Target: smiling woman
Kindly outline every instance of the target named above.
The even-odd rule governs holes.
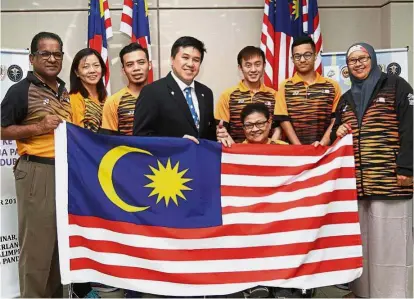
[[[98,52],[89,48],[81,49],[75,56],[70,71],[70,100],[72,111],[72,123],[96,133],[101,126],[103,106],[106,99],[107,93],[102,79],[105,75],[107,70],[104,61]],[[72,291],[78,298],[89,297],[93,297],[95,293],[90,283],[77,283],[72,285]],[[114,202],[126,205],[115,193],[111,198]],[[105,184],[106,187],[105,192],[111,192],[111,184]],[[132,209],[137,207],[128,207]]]
[[[97,132],[101,125],[102,119],[102,113],[103,105],[105,101],[107,93],[102,79],[106,73],[106,66],[99,53],[89,47],[81,50],[75,55],[70,72],[70,82],[71,86],[70,93],[70,98],[73,116],[73,123],[77,125],[88,129],[94,132]]]
[[[332,130],[331,142],[352,132],[353,137],[356,181],[358,196],[358,207],[364,260],[362,276],[350,284],[350,289],[356,297],[372,298],[413,298],[413,256],[412,251],[413,233],[412,229],[413,193],[413,89],[403,78],[394,75],[382,73],[378,65],[374,48],[365,42],[351,45],[347,53],[347,64],[352,85],[350,90],[341,96],[336,113],[336,119]]]

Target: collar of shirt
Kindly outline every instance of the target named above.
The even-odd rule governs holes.
[[[295,84],[302,82],[306,85],[312,85],[318,83],[326,83],[326,79],[317,72],[316,71],[316,76],[315,80],[312,84],[308,84],[305,82],[304,81],[300,75],[296,72],[294,76],[291,79],[291,81]]]
[[[248,88],[248,87],[244,82],[244,80],[241,80],[238,85],[239,90],[242,92],[248,92],[246,91],[254,92]],[[262,83],[261,84],[259,90],[256,92],[266,92],[267,90],[266,86]]]
[[[190,85],[185,84],[183,81],[182,81],[175,75],[173,71],[171,71],[171,74],[174,79],[177,83],[181,90],[184,92],[185,88],[190,87],[191,87],[193,91],[195,87],[194,81],[194,79]]]
[[[123,89],[123,93],[128,93],[133,97],[137,98],[139,95],[139,93],[135,93],[130,90],[128,86],[125,86]]]
[[[63,95],[65,99],[67,98],[68,100],[69,96],[65,87],[65,82],[59,78],[57,76],[56,80],[58,85],[58,91],[57,93],[49,86],[36,76],[33,71],[28,71],[27,77],[26,77],[28,81],[38,86],[42,86],[42,87],[46,88],[55,94],[56,98],[61,99],[62,95]]]
[[[274,141],[276,142],[272,141],[269,137],[266,143],[263,144],[275,144],[282,145],[286,145],[289,144],[281,140],[278,140]],[[246,144],[253,144],[251,143],[246,139],[241,143]]]

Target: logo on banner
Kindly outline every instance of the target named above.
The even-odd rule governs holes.
[[[389,64],[387,68],[387,73],[391,75],[400,75],[401,73],[401,67],[398,63],[394,62],[393,62]]]
[[[325,76],[336,81],[339,81],[339,66],[333,65],[329,66],[325,66],[324,69],[324,74],[326,74]]]
[[[16,65],[12,65],[8,68],[7,73],[8,77],[11,81],[15,82],[19,82],[23,77],[23,72],[20,66]]]
[[[386,72],[386,65],[384,64],[378,64],[378,66],[382,72]]]
[[[7,67],[5,65],[1,65],[0,68],[0,81],[3,81],[6,75],[7,71]]]
[[[407,97],[407,98],[409,101],[409,105],[413,106],[414,104],[414,95],[410,93],[409,93]]]
[[[349,78],[349,71],[347,66],[346,65],[342,67],[341,70],[341,75],[344,81],[345,80],[348,78]]]

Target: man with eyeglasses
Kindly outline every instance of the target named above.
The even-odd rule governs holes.
[[[10,88],[6,94],[1,104],[1,140],[16,140],[18,152],[20,157],[16,163],[14,170],[18,210],[18,229],[20,250],[19,267],[20,298],[34,297],[62,297],[62,287],[60,281],[55,208],[55,170],[54,129],[63,121],[71,121],[72,117],[70,101],[64,82],[57,77],[62,68],[63,52],[63,43],[59,36],[53,33],[45,32],[40,32],[32,38],[30,60],[33,67],[33,72],[28,72],[27,77]]]
[[[271,130],[272,124],[272,116],[268,108],[265,104],[258,102],[260,103],[251,103],[246,105],[242,110],[240,114],[240,119],[242,123],[245,140],[241,143],[246,144],[288,144],[280,140],[273,141],[269,136]]]
[[[222,93],[217,103],[214,116],[219,125],[216,132],[218,140],[226,146],[231,146],[234,142],[238,143],[244,140],[243,128],[240,119],[240,113],[244,107],[250,103],[263,103],[269,110],[273,117],[274,109],[275,111],[276,92],[275,90],[262,84],[262,80],[265,68],[265,54],[260,48],[252,46],[247,46],[239,52],[237,59],[238,66],[243,78],[237,85],[228,89]],[[272,122],[272,131],[271,136],[274,141],[280,138],[281,130],[277,122]]]
[[[313,144],[314,146],[330,144],[330,134],[334,121],[334,113],[341,94],[339,85],[336,81],[323,77],[315,71],[316,53],[316,49],[314,41],[308,35],[294,39],[292,46],[292,58],[296,71],[295,75],[281,83],[276,97],[275,120],[279,122],[287,138],[291,144]]]

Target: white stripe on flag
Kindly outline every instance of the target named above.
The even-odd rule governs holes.
[[[279,192],[272,194],[268,196],[258,197],[249,197],[227,196],[222,196],[222,207],[240,207],[253,205],[263,203],[277,203],[292,202],[303,198],[321,195],[321,194],[331,192],[335,190],[355,190],[356,186],[356,182],[355,178],[342,179],[330,180],[319,185],[308,188],[303,188],[295,191],[285,192]]]
[[[131,246],[139,246],[145,248],[149,248],[173,250],[209,249],[218,248],[243,248],[263,246],[269,246],[307,242],[312,242],[319,238],[335,236],[356,235],[360,234],[360,228],[359,223],[336,224],[326,225],[316,229],[302,230],[261,235],[235,236],[228,236],[200,239],[178,239],[155,237],[150,237],[139,235],[123,234],[100,228],[86,228],[75,225],[69,225],[70,236],[80,236],[92,240],[105,240]]]
[[[58,249],[60,258],[60,264],[59,262],[61,277],[61,282],[68,285],[71,281],[70,272],[70,256],[68,220],[68,172],[67,149],[67,133],[66,122],[62,122],[55,131],[55,166],[58,171],[55,172],[56,194],[56,216],[58,220],[57,223],[57,236],[59,245]]]
[[[294,64],[291,58],[292,54],[291,51],[291,47],[293,43],[294,38],[290,38],[289,52],[288,53],[286,57],[287,61],[288,61],[289,73],[289,77],[292,77],[294,72]]]
[[[129,256],[124,254],[100,252],[97,252],[84,247],[76,247],[71,249],[71,259],[82,258],[87,258],[102,264],[109,265],[131,267],[141,268],[168,273],[206,273],[229,272],[260,271],[286,269],[299,267],[304,264],[339,259],[353,258],[362,256],[362,247],[359,245],[355,246],[350,246],[327,248],[310,251],[306,254],[274,257],[243,259],[214,260],[180,261],[158,260],[151,260]]]
[[[108,56],[108,50],[104,47],[102,47],[101,54],[100,52],[102,58],[105,63],[107,62]]]
[[[106,36],[107,40],[112,37],[113,37],[113,33],[112,26],[108,27],[106,29]]]
[[[127,15],[131,17],[132,19],[133,13],[133,9],[130,7],[126,5],[124,5],[123,8],[122,13]]]
[[[319,217],[324,216],[330,213],[355,212],[358,211],[356,202],[352,200],[348,201],[333,202],[325,205],[318,205],[307,207],[299,207],[290,209],[286,211],[275,213],[268,212],[258,213],[235,213],[223,215],[223,224],[227,225],[232,224],[263,224],[270,223],[275,221],[299,219],[305,219],[311,217]]]
[[[333,170],[338,169],[342,167],[354,167],[354,156],[342,156],[336,158],[328,163],[306,170],[301,173],[297,175],[275,176],[261,176],[245,175],[241,175],[221,174],[221,186],[231,186],[254,187],[278,187],[284,185],[288,185],[292,183],[305,181],[314,177],[323,175]]]
[[[323,157],[338,150],[343,146],[353,144],[347,141],[352,141],[352,139],[344,139],[348,142],[340,142],[329,148],[324,154],[317,156],[281,156],[259,155],[238,154],[224,153],[222,155],[222,163],[245,165],[268,166],[284,166],[288,167],[299,166],[316,163]]]
[[[283,81],[286,77],[286,60],[289,59],[287,55],[290,53],[286,53],[286,42],[287,38],[285,33],[280,33],[280,41],[279,56],[275,59],[279,59],[278,82],[274,82],[274,84],[279,85],[279,83]]]
[[[120,32],[122,32],[126,34],[131,37],[132,35],[132,29],[131,25],[128,24],[124,22],[121,22],[120,27]]]

